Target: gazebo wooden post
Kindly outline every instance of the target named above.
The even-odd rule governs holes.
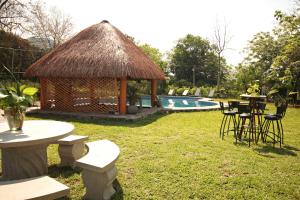
[[[45,109],[46,103],[46,95],[45,97],[46,92],[47,82],[44,78],[40,78],[40,109],[43,110]]]
[[[155,79],[151,80],[151,105],[152,107],[157,106],[157,80],[153,80]]]
[[[125,78],[121,78],[120,81],[120,103],[119,101],[120,107],[120,114],[126,114],[126,99],[127,93],[126,95],[127,91],[127,79]]]

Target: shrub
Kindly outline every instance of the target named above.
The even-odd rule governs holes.
[[[211,88],[202,86],[200,89],[202,96],[208,96],[208,94],[210,89]]]
[[[192,95],[194,95],[197,89],[198,88],[194,87],[193,88],[189,90],[189,94]]]

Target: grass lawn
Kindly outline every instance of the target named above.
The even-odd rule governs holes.
[[[285,144],[281,150],[278,144],[275,149],[271,144],[263,144],[253,145],[249,148],[247,143],[234,144],[233,134],[226,136],[223,142],[219,137],[219,128],[222,116],[220,111],[175,113],[171,114],[157,114],[137,122],[131,122],[110,120],[80,121],[75,119],[51,118],[57,120],[68,121],[75,125],[77,135],[89,135],[89,141],[108,139],[114,142],[120,147],[121,153],[117,165],[118,172],[117,180],[114,184],[117,192],[112,199],[251,199],[300,199],[300,109],[288,108],[283,124],[285,132]],[[80,170],[73,170],[69,168],[58,168],[59,158],[57,152],[57,145],[51,145],[49,149],[50,176],[54,177],[71,188],[71,194],[70,199],[81,199],[85,192],[80,175]]]

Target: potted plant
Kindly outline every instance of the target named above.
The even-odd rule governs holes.
[[[26,107],[32,105],[33,101],[33,96],[37,93],[38,89],[34,87],[30,87],[25,85],[21,85],[19,81],[17,81],[13,74],[4,66],[5,69],[10,73],[14,80],[14,82],[9,84],[5,84],[1,85],[0,90],[0,109],[4,110],[4,116],[7,120],[9,127],[10,131],[17,131],[22,129]]]
[[[251,95],[252,96],[259,96],[260,94],[260,89],[259,82],[257,79],[254,84],[250,84],[249,88],[247,90],[247,94]]]
[[[136,81],[129,81],[127,87],[127,96],[129,103],[129,105],[127,111],[128,114],[136,114],[138,111],[138,106],[137,108],[136,104],[139,100],[140,99],[140,95],[138,94],[138,90]]]

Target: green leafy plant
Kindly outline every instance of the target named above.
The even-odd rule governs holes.
[[[135,105],[139,100],[140,96],[138,92],[137,82],[135,81],[129,81],[127,87],[127,96],[129,103],[129,105]]]
[[[15,112],[19,112],[23,111],[27,107],[33,104],[33,98],[36,93],[37,93],[38,89],[34,87],[32,87],[25,85],[21,85],[21,83],[17,80],[13,74],[8,68],[3,65],[3,66],[8,72],[10,74],[14,81],[13,83],[8,83],[1,85],[0,90],[0,108],[4,110],[8,108],[9,108],[15,111]]]
[[[252,96],[258,96],[260,93],[260,87],[258,82],[257,80],[254,84],[250,84],[249,88],[247,90],[247,94],[251,95]]]

